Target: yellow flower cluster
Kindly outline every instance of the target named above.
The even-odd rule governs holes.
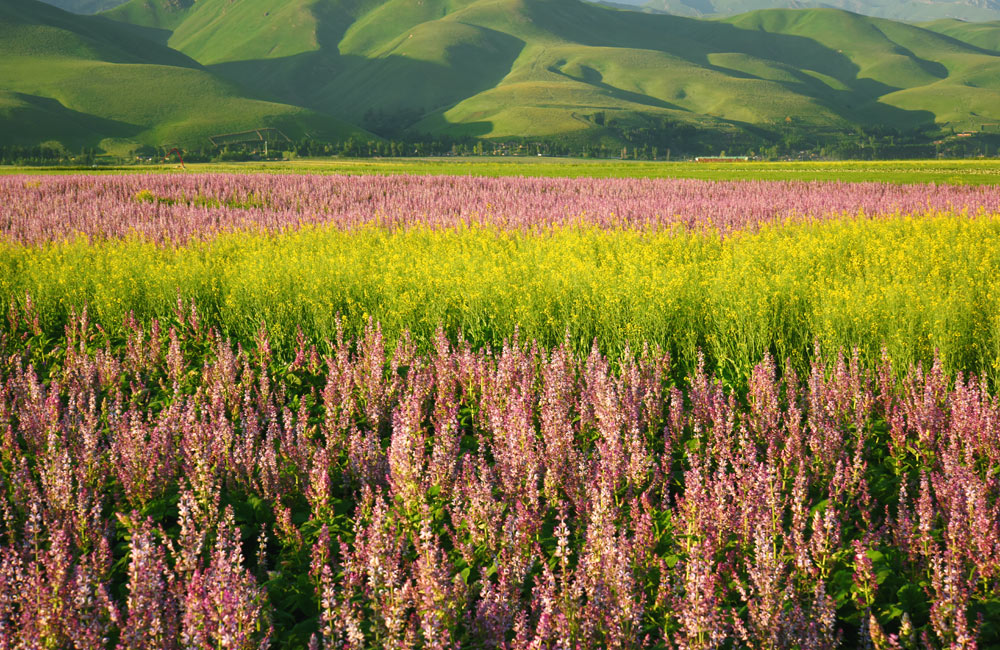
[[[439,325],[477,345],[498,345],[518,328],[522,337],[548,346],[567,337],[583,350],[595,340],[609,354],[655,342],[690,362],[699,348],[726,373],[742,377],[765,352],[802,364],[817,342],[826,350],[858,348],[868,362],[877,360],[883,347],[900,366],[930,359],[936,348],[947,368],[1000,376],[1000,217],[956,215],[916,215],[871,220],[859,217],[830,222],[775,225],[723,237],[708,233],[605,230],[581,226],[528,234],[477,226],[452,229],[367,227],[351,231],[314,227],[279,234],[235,233],[173,249],[134,239],[93,243],[81,240],[38,247],[0,244],[0,302],[21,302],[30,294],[48,327],[59,328],[70,311],[88,305],[90,316],[110,329],[120,325],[130,310],[140,319],[170,316],[179,295],[196,302],[203,317],[237,340],[250,339],[264,320],[277,341],[292,341],[297,327],[316,338],[334,337],[338,314],[348,335],[375,319],[390,339],[408,329],[418,341],[428,339]]]

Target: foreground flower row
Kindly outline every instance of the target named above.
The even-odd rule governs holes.
[[[544,350],[515,340],[501,350],[479,351],[439,336],[431,350],[419,350],[404,339],[389,352],[374,325],[361,339],[316,345],[301,337],[295,358],[277,359],[263,329],[251,349],[236,348],[200,324],[193,310],[114,342],[79,317],[60,341],[46,341],[30,312],[11,312],[0,348],[0,648],[190,648],[313,647],[703,648],[972,647],[998,642],[1000,603],[1000,404],[973,378],[946,379],[938,369],[866,369],[850,358],[802,377],[780,376],[769,358],[756,367],[746,394],[729,394],[705,371],[677,379],[666,354],[647,349],[610,360],[595,352],[580,360],[565,347]]]

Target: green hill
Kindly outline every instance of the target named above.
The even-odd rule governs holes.
[[[962,129],[1000,119],[1000,56],[956,36],[926,28],[829,9],[758,11],[718,21],[619,10],[575,0],[247,0],[133,0],[107,14],[110,18],[169,32],[167,43],[222,76],[255,88],[275,100],[341,116],[356,123],[371,123],[372,117],[417,131],[497,137],[554,135],[595,139],[605,137],[605,120],[640,124],[663,119],[723,131],[763,129],[778,134],[788,123],[827,130],[879,125],[903,129],[934,124]]]
[[[800,130],[842,132],[871,127],[971,130],[1000,120],[1000,52],[996,52],[997,25],[940,21],[920,26],[830,9],[757,11],[717,20],[626,11],[575,0],[132,0],[98,17],[72,15],[31,0],[7,0],[0,10],[0,119],[32,127],[8,130],[7,139],[32,140],[44,124],[76,143],[197,142],[210,134],[273,125],[291,134],[336,140],[354,132],[347,122],[391,136],[409,132],[506,138],[524,136],[611,142],[629,128],[696,129],[719,134],[720,142],[746,132],[775,139]]]
[[[338,120],[300,107],[254,98],[241,87],[212,73],[189,57],[156,41],[156,32],[96,16],[78,16],[32,0],[5,0],[0,6],[0,119],[0,144],[31,144],[52,140],[71,147],[92,146],[121,151],[137,144],[178,144],[190,146],[206,145],[208,135],[267,126],[276,127],[294,137],[309,133],[319,136],[338,137],[358,131]]]
[[[771,9],[837,8],[865,15],[909,22],[939,20],[991,21],[1000,19],[1000,0],[588,0],[594,3],[633,10],[662,12],[689,17],[729,16],[756,10]],[[77,13],[90,14],[110,9],[123,4],[124,0],[43,0],[63,9]],[[419,0],[412,3],[419,7]]]
[[[122,4],[124,0],[43,0],[48,4],[58,7],[64,10],[80,14],[93,14],[108,10]]]
[[[996,0],[647,0],[618,0],[624,4],[647,10],[661,11],[677,15],[696,17],[729,16],[764,9],[790,9],[835,8],[870,16],[910,22],[940,19],[958,19],[974,21],[1000,20],[1000,2]]]
[[[923,28],[951,37],[968,44],[987,50],[1000,52],[1000,20],[996,21],[978,23],[952,19],[944,19],[921,24]]]

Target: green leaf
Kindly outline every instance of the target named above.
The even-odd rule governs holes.
[[[827,508],[829,503],[829,499],[825,499],[820,501],[809,510],[810,516],[814,515],[818,513],[823,513]]]

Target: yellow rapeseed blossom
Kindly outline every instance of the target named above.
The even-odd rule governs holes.
[[[1000,217],[937,214],[766,226],[756,233],[741,232],[724,239],[716,234],[599,229],[580,225],[527,234],[474,225],[455,229],[362,227],[353,231],[314,227],[279,234],[233,233],[175,248],[136,240],[91,243],[82,239],[36,247],[0,244],[0,300],[19,303],[30,293],[47,327],[58,328],[70,311],[86,305],[105,328],[118,328],[130,310],[140,319],[170,317],[179,296],[195,300],[215,325],[234,338],[251,337],[264,320],[279,343],[292,341],[298,326],[314,337],[335,337],[338,314],[347,334],[356,333],[372,318],[381,324],[389,340],[409,329],[417,341],[427,341],[439,324],[476,344],[499,345],[519,327],[522,336],[549,346],[568,337],[584,350],[596,339],[607,352],[641,348],[643,341],[662,345],[690,364],[700,347],[710,359],[726,359],[736,374],[744,373],[766,352],[801,365],[817,342],[826,350],[856,347],[867,361],[877,361],[883,348],[901,364],[931,359],[936,348],[949,369],[1000,373]]]

